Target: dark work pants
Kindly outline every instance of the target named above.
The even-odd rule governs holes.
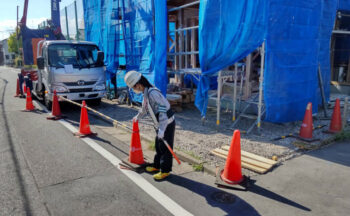
[[[22,85],[24,81],[24,78],[21,73],[18,73],[19,82],[20,92],[23,96],[24,94],[23,90]]]
[[[172,161],[173,161],[171,152],[168,149],[162,140],[161,140],[156,137],[155,141],[156,153],[155,157],[154,158],[154,167],[161,170],[161,172],[165,172],[166,173],[172,171]],[[164,138],[173,149],[174,138],[175,132],[175,120],[170,124],[168,125],[166,129],[164,134]]]

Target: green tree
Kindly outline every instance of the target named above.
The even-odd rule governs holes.
[[[22,41],[19,37],[19,39],[17,42],[17,37],[16,32],[15,32],[11,34],[8,40],[8,42],[9,52],[13,52],[19,54],[19,48],[22,48]]]

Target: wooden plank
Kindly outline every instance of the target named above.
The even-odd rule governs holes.
[[[249,164],[266,169],[271,169],[273,165],[263,162],[246,157],[243,155],[241,155],[241,161],[245,163]],[[228,151],[227,151],[220,149],[215,149],[214,151],[218,153],[226,156],[227,159],[227,157]]]
[[[272,166],[273,165],[262,162],[258,161],[242,156],[242,160],[241,158],[242,162],[243,162],[254,165],[255,166],[260,167],[262,168],[267,169],[267,170],[272,168]]]
[[[252,165],[241,161],[241,164],[243,168],[249,169],[261,174],[263,174],[267,172],[268,170],[263,168]],[[222,154],[217,152],[214,150],[212,150],[211,153],[215,155],[224,159],[226,159],[226,156]]]
[[[277,164],[277,162],[261,156],[248,152],[241,150],[241,154],[245,156],[246,157],[257,160],[263,162],[273,165]],[[226,145],[227,146],[222,146],[221,148],[227,151],[229,150],[230,146]]]
[[[226,160],[227,159],[227,155],[224,155],[219,152],[216,152],[216,149],[215,149],[211,151],[211,153],[222,158]]]
[[[267,172],[269,170],[260,167],[254,166],[250,164],[243,162],[241,163],[243,168],[249,169],[261,174],[263,174]]]

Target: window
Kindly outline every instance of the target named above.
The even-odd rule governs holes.
[[[49,65],[53,67],[64,67],[64,65],[72,65],[76,68],[88,68],[96,66],[98,48],[92,45],[88,45],[56,44],[52,44],[48,48]]]

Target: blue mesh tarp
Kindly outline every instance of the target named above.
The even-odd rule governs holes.
[[[155,0],[155,37],[155,73],[154,84],[161,90],[164,95],[166,94],[168,77],[167,74],[166,56],[167,54],[167,34],[168,28],[167,30],[168,23],[167,6],[166,1],[162,0]]]
[[[320,68],[322,76],[323,83],[323,87],[325,94],[326,100],[329,100],[330,92],[331,69],[330,56],[330,46],[333,27],[335,22],[336,14],[337,0],[327,0],[323,2],[322,7],[320,24],[319,33],[319,46],[318,61],[320,65]],[[322,103],[320,88],[317,89],[318,100],[318,104]]]
[[[317,112],[317,105],[321,102],[318,83],[317,72],[318,64],[320,64],[327,101],[329,97],[330,68],[329,57],[329,50],[330,38],[334,21],[337,0],[322,0],[289,1],[275,0],[253,1],[237,1],[223,0],[219,1],[203,0],[200,4],[199,43],[200,61],[203,74],[197,90],[196,105],[204,116],[206,112],[207,96],[210,83],[207,77],[214,76],[221,69],[233,64],[244,57],[260,45],[266,38],[265,73],[263,86],[264,94],[264,101],[266,108],[266,121],[277,122],[288,122],[302,119],[308,102],[313,102],[313,111]]]
[[[202,116],[205,116],[208,102],[208,91],[211,83],[210,76],[216,75],[218,71],[228,66],[233,64],[243,58],[258,47],[263,41],[265,37],[266,28],[266,1],[262,0],[232,1],[233,0],[200,0],[199,23],[199,56],[202,73],[198,86],[195,103],[197,107],[200,111]]]
[[[330,1],[309,0],[305,1],[291,1],[269,0],[269,12],[268,33],[266,51],[266,57],[264,85],[264,96],[266,108],[266,121],[277,122],[287,122],[291,121],[302,120],[304,115],[306,106],[308,102],[312,102],[313,106],[313,112],[315,113],[320,102],[320,98],[317,73],[319,62],[326,89],[326,96],[329,96],[330,67],[329,64],[329,44],[335,13],[335,8]]]
[[[339,1],[338,4],[338,9],[341,10],[345,10],[350,11],[350,1],[348,0],[337,0]]]
[[[117,75],[118,86],[126,86],[122,78],[126,71],[135,70],[140,72],[153,84],[155,84],[165,95],[167,82],[166,62],[167,36],[167,10],[166,1],[158,0],[89,0],[84,0],[85,28],[85,32],[87,40],[96,42],[105,53],[105,62],[107,65],[107,72],[114,73],[120,72]],[[125,65],[126,69],[118,69],[119,65]],[[139,102],[141,98],[135,96],[134,99]]]

